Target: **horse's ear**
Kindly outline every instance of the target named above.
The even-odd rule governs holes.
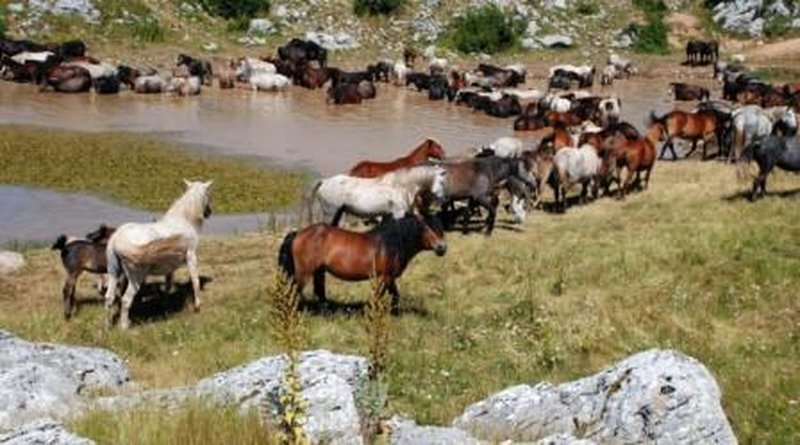
[[[191,187],[192,183],[192,182],[184,178],[183,181],[185,185],[187,188]]]
[[[206,189],[209,189],[213,183],[214,181],[212,180],[210,180],[204,183],[203,184]]]

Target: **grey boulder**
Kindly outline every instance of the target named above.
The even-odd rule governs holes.
[[[6,251],[0,251],[0,276],[11,274],[18,271],[24,267],[25,263],[23,255],[16,252]]]
[[[553,34],[544,36],[537,37],[538,42],[543,46],[549,48],[568,48],[573,46],[573,39],[568,36],[556,34]]]
[[[0,428],[10,428],[46,416],[58,417],[68,414],[77,402],[81,401],[81,395],[87,391],[99,388],[118,388],[130,380],[128,369],[119,357],[104,349],[29,342],[18,338],[7,332],[0,330]]]
[[[75,435],[64,428],[61,424],[49,419],[41,419],[24,425],[9,432],[0,434],[0,444],[5,445],[95,445],[94,441]]]
[[[712,375],[699,361],[678,352],[669,350],[649,350],[632,356],[598,374],[576,381],[555,386],[547,383],[514,386],[470,406],[454,423],[455,427],[468,431],[477,438],[491,441],[512,440],[535,441],[556,434],[566,434],[600,443],[699,443],[736,444],[736,439],[720,404],[720,391]]]

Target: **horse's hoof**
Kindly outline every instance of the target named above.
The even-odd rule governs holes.
[[[201,308],[201,305],[194,305],[193,308],[194,312],[196,313],[200,312]]]

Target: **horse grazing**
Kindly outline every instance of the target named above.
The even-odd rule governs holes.
[[[193,304],[196,312],[201,308],[200,283],[196,250],[199,244],[199,232],[205,219],[212,214],[209,189],[213,181],[205,182],[185,181],[187,189],[183,196],[176,200],[160,220],[150,223],[128,223],[120,226],[109,239],[106,252],[108,265],[108,287],[105,297],[107,327],[111,328],[121,308],[120,326],[123,330],[130,326],[129,312],[134,299],[146,277],[155,274],[169,274],[185,263],[188,267],[193,289]],[[120,301],[117,292],[118,284],[122,278],[127,280],[127,287]]]
[[[638,184],[640,177],[640,173],[644,172],[644,189],[648,188],[650,175],[656,159],[656,146],[662,134],[662,128],[657,124],[649,127],[645,137],[631,140],[624,137],[617,137],[605,140],[602,148],[616,165],[617,173],[616,181],[620,184],[620,200],[624,198],[629,191],[635,176]],[[621,181],[620,173],[622,168],[626,169],[626,180]]]
[[[787,171],[800,172],[800,143],[796,137],[789,138],[770,135],[747,146],[741,155],[746,164],[755,159],[760,171],[754,180],[750,198],[754,201],[766,195],[766,178],[776,166]]]
[[[206,60],[197,59],[185,54],[179,54],[176,66],[185,66],[188,70],[190,75],[200,77],[204,85],[211,86],[213,79],[213,71],[211,63]]]
[[[107,265],[106,256],[106,245],[109,238],[114,232],[114,228],[101,225],[98,229],[86,235],[85,239],[74,238],[61,234],[52,246],[52,250],[59,250],[62,263],[67,273],[67,277],[62,290],[65,319],[69,320],[74,313],[75,301],[75,288],[78,278],[85,272],[96,274],[105,274]],[[98,291],[102,292],[103,282],[101,278],[97,284]]]
[[[312,216],[313,203],[317,201],[321,206],[325,220],[336,226],[345,212],[361,217],[390,216],[395,219],[401,218],[411,211],[417,202],[418,195],[428,193],[438,199],[442,199],[445,176],[445,169],[438,165],[420,165],[413,167],[392,171],[378,177],[364,178],[340,174],[319,181],[312,187],[308,206],[309,216]]]
[[[325,224],[314,224],[299,231],[293,231],[286,235],[279,250],[278,262],[283,272],[294,281],[297,292],[301,293],[309,279],[313,277],[314,293],[320,301],[325,302],[327,298],[325,290],[325,276],[327,272],[340,279],[348,281],[362,281],[374,278],[378,280],[380,287],[379,295],[383,296],[387,290],[392,297],[392,307],[395,312],[399,304],[399,294],[396,283],[412,259],[421,251],[431,250],[441,257],[448,251],[441,223],[434,217],[425,218],[415,214],[396,220],[386,221],[365,233],[351,231]]]
[[[443,159],[445,155],[444,149],[439,143],[429,137],[422,142],[407,155],[388,162],[361,161],[348,172],[350,176],[366,178],[372,178],[384,175],[386,173],[404,168],[408,168],[423,164],[430,159]]]
[[[658,158],[662,160],[667,149],[671,151],[673,159],[677,159],[677,154],[674,149],[674,138],[679,138],[692,142],[692,147],[685,157],[689,157],[697,148],[697,142],[703,140],[703,150],[702,157],[706,160],[708,142],[713,136],[719,148],[729,117],[722,112],[711,109],[706,109],[691,113],[678,110],[673,111],[659,118],[651,112],[650,120],[651,126],[657,126],[662,132],[662,136],[658,140],[667,139]]]
[[[455,210],[455,202],[465,200],[470,201],[470,208],[473,204],[485,208],[489,213],[486,225],[486,234],[490,235],[494,227],[498,202],[498,198],[496,194],[498,187],[510,182],[514,188],[527,194],[536,189],[536,185],[532,180],[526,160],[522,158],[507,158],[496,156],[482,157],[456,161],[449,161],[441,164],[446,172],[444,184],[444,207],[451,211]]]

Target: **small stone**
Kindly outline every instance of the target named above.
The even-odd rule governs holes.
[[[6,251],[0,251],[0,276],[14,273],[18,271],[24,267],[25,263],[23,255],[16,252]]]

